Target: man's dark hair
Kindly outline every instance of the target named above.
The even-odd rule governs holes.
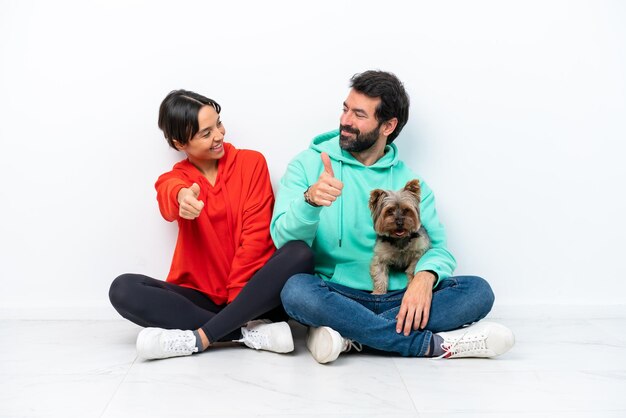
[[[206,105],[213,107],[218,114],[221,112],[221,106],[213,100],[196,93],[184,90],[174,90],[167,95],[160,105],[158,121],[158,126],[163,132],[165,137],[172,148],[177,149],[173,141],[175,140],[182,145],[186,144],[195,136],[199,129],[198,116],[199,110]]]
[[[359,74],[355,74],[350,81],[350,87],[359,92],[373,98],[381,97],[381,103],[376,107],[375,116],[380,124],[389,120],[395,117],[398,121],[396,128],[387,138],[387,144],[391,144],[399,134],[408,121],[410,101],[408,96],[401,81],[392,73],[382,71],[370,70]]]

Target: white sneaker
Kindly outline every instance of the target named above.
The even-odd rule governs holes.
[[[346,352],[353,348],[360,352],[362,348],[361,344],[348,339],[343,338],[338,332],[329,327],[324,326],[322,327],[309,327],[307,338],[307,347],[317,362],[323,364],[335,361],[342,352]]]
[[[281,322],[273,323],[268,320],[255,320],[247,323],[246,326],[241,328],[242,334],[242,338],[236,342],[241,342],[252,349],[270,351],[278,353],[288,353],[294,350],[294,345],[290,327],[286,322]]]
[[[437,334],[445,340],[441,346],[445,353],[438,358],[488,357],[495,357],[503,354],[513,347],[515,343],[515,338],[511,330],[501,324],[481,321],[471,326],[448,332],[441,332]]]
[[[158,328],[145,328],[138,334],[136,345],[138,356],[145,359],[160,359],[181,356],[187,356],[198,351],[196,344],[196,339],[192,331],[187,330],[185,331],[176,329],[170,330]]]

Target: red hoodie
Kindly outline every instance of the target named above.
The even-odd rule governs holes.
[[[230,144],[224,142],[225,154],[218,162],[218,172],[215,185],[211,185],[198,169],[187,160],[177,162],[171,171],[160,176],[155,185],[161,214],[168,221],[178,220],[179,230],[176,247],[167,281],[205,293],[218,305],[232,302],[255,272],[263,266],[276,250],[269,234],[269,226],[273,210],[274,198],[266,162],[262,154],[249,150],[238,150]],[[199,217],[193,220],[187,220],[180,217],[177,196],[181,188],[189,187],[195,182],[201,187],[198,199],[206,203]]]

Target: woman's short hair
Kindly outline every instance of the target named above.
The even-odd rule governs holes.
[[[183,90],[174,90],[167,95],[160,105],[158,121],[158,127],[162,130],[167,141],[172,148],[177,149],[174,143],[175,140],[182,145],[186,144],[195,136],[199,129],[198,116],[199,110],[206,105],[213,107],[218,114],[221,112],[221,106],[213,100],[191,91]]]
[[[373,98],[381,97],[381,103],[376,107],[375,115],[379,123],[385,122],[395,117],[398,121],[396,128],[387,138],[387,144],[390,144],[399,134],[408,121],[410,101],[402,83],[393,73],[374,70],[370,70],[359,74],[355,74],[350,81],[350,87],[359,92]]]

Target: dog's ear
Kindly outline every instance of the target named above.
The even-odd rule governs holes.
[[[421,190],[420,183],[418,179],[413,179],[406,183],[404,190],[405,190],[413,194],[419,202],[421,199]]]
[[[375,212],[379,202],[383,197],[387,195],[387,191],[380,189],[375,189],[370,192],[369,207],[372,214],[373,216]]]

